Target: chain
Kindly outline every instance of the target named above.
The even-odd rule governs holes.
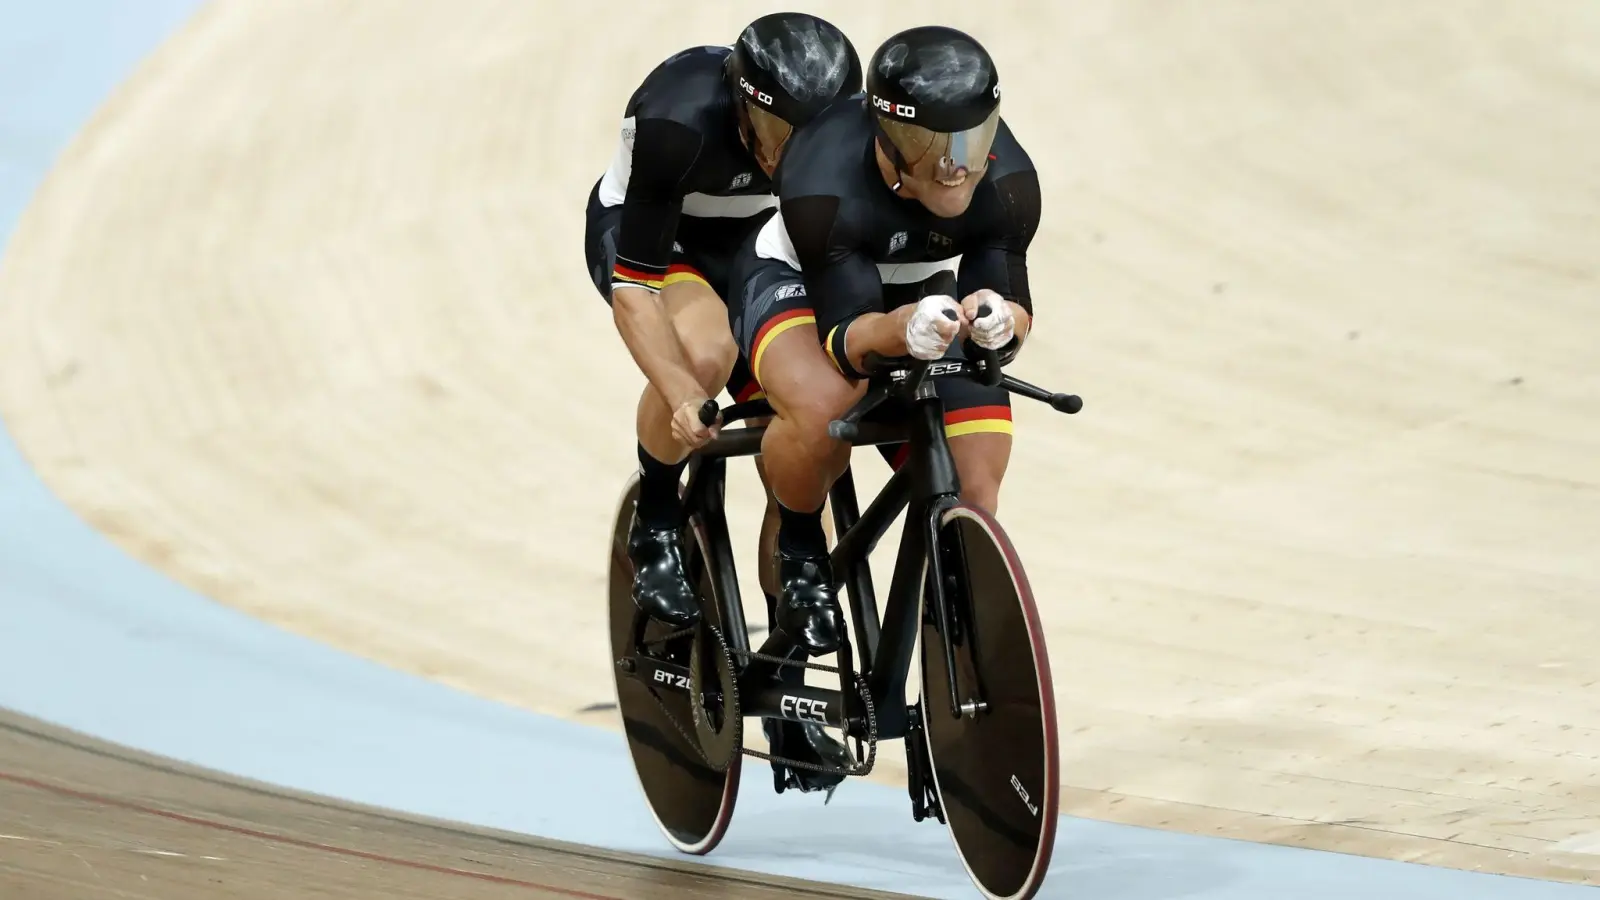
[[[743,748],[743,717],[738,695],[737,676],[733,671],[733,665],[729,649],[719,629],[706,622],[703,626],[715,640],[714,652],[721,652],[721,658],[708,662],[718,674],[718,686],[721,694],[724,727],[733,730],[732,741],[734,747]],[[703,745],[698,745],[699,728],[703,725],[710,731],[710,723],[703,707],[704,690],[694,690],[696,682],[700,681],[699,672],[707,663],[703,660],[700,668],[691,667],[690,682],[690,708],[697,732],[697,744],[700,748],[702,759],[706,758]],[[726,661],[729,674],[727,683],[721,683],[720,670],[722,661]],[[712,764],[713,770],[722,771],[731,763],[733,755],[729,754],[728,761],[720,765]],[[697,653],[691,651],[691,665]]]
[[[649,683],[642,680],[638,682],[644,686],[648,694],[674,728],[699,757],[702,763],[715,770],[703,752],[698,736],[685,730],[678,717],[663,700],[656,688]],[[690,626],[654,639],[641,641],[645,645],[664,645],[668,642],[677,638],[693,634],[698,626]],[[694,700],[690,698],[691,705]]]
[[[838,774],[848,776],[862,776],[871,772],[875,765],[878,737],[875,709],[869,688],[856,673],[852,672],[851,679],[863,704],[867,721],[866,759],[843,767],[830,766],[791,759],[748,748],[742,750],[745,755],[793,768],[828,774]],[[778,659],[747,651],[733,651],[737,655],[747,655],[748,657],[837,673],[839,669],[819,664]],[[847,733],[845,747],[853,758],[857,755],[849,747],[850,737]]]

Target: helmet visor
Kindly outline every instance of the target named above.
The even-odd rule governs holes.
[[[936,132],[914,124],[880,116],[883,130],[903,158],[905,168],[912,177],[924,180],[934,180],[947,184],[961,184],[967,175],[980,176],[986,170],[1000,119],[1000,112],[997,106],[984,121],[975,127],[958,132]]]
[[[747,101],[746,107],[752,132],[755,138],[756,147],[751,148],[761,161],[770,167],[775,167],[780,158],[782,149],[794,130],[790,124],[767,110]]]

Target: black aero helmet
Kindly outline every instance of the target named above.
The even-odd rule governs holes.
[[[729,84],[739,102],[741,129],[751,150],[774,166],[781,148],[793,130],[807,123],[835,100],[859,92],[862,82],[861,62],[851,42],[837,27],[818,17],[803,13],[784,12],[765,15],[748,24],[734,44],[726,67]]]
[[[976,39],[956,29],[940,26],[922,26],[903,31],[887,39],[874,54],[866,73],[866,91],[877,121],[881,145],[898,172],[960,185],[966,175],[984,172],[999,123],[1000,92],[998,72],[991,56]]]

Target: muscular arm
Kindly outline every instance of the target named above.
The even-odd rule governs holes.
[[[637,123],[632,170],[623,204],[617,242],[617,256],[611,279],[613,322],[639,368],[672,409],[703,394],[659,296],[670,259],[684,192],[683,184],[700,151],[701,136],[683,124],[663,119],[642,119]]]
[[[958,288],[961,298],[981,289],[991,289],[1008,303],[1016,321],[1015,330],[1019,346],[1031,330],[1033,303],[1029,286],[1026,253],[1040,221],[1041,201],[1038,179],[1035,171],[1028,169],[1007,174],[992,185],[992,196],[985,198],[983,212],[988,234],[964,253],[958,277]]]

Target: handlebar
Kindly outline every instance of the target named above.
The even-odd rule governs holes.
[[[1005,374],[999,352],[979,346],[969,339],[963,342],[964,359],[924,360],[909,356],[887,357],[868,351],[863,360],[863,374],[867,375],[871,384],[866,395],[846,415],[829,423],[828,434],[836,440],[853,441],[860,435],[860,419],[892,395],[914,394],[925,379],[962,376],[988,387],[999,386],[1014,394],[1046,403],[1058,412],[1076,415],[1083,407],[1080,396],[1049,391]],[[770,415],[771,411],[765,400],[733,405],[725,409],[725,421]],[[715,423],[720,412],[716,399],[708,399],[699,410],[700,421],[708,427]],[[979,306],[979,318],[988,314],[988,305]],[[954,310],[947,310],[946,315],[955,320]]]

